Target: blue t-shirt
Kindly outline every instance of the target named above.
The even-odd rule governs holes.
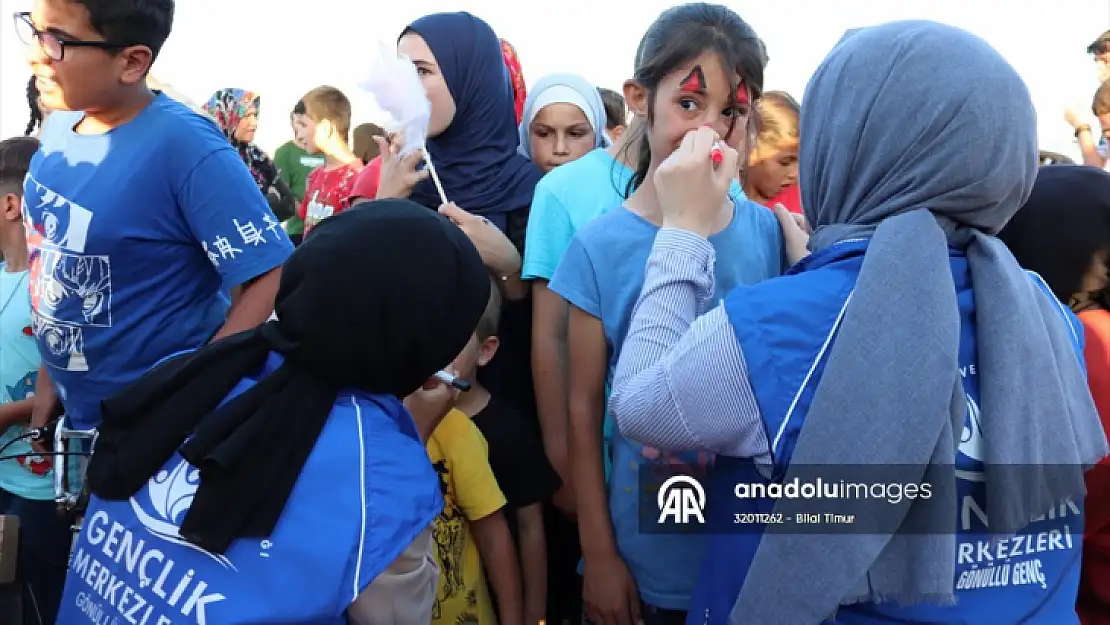
[[[99,402],[141,376],[164,356],[205,344],[226,321],[229,290],[282,265],[294,248],[238,154],[213,122],[161,93],[135,119],[102,135],[79,135],[72,130],[84,114],[61,111],[50,116],[40,138],[43,146],[33,159],[25,182],[24,213],[30,256],[33,323],[42,356],[70,421],[78,428],[96,427],[100,420]]]
[[[6,403],[19,401],[33,397],[40,363],[37,344],[32,334],[30,296],[27,271],[9,273],[4,262],[0,267],[0,401]],[[0,433],[0,444],[4,456],[23,455],[18,458],[0,461],[0,489],[27,499],[38,500],[51,500],[54,495],[50,458],[34,455],[29,444],[23,440],[12,442],[24,434],[24,427],[13,426]]]
[[[433,520],[443,506],[439,480],[409,413],[396,397],[342,391],[304,466],[272,534],[262,539],[236,539],[225,554],[213,554],[183,540],[178,532],[202,480],[197,469],[175,453],[157,474],[127,501],[106,501],[93,496],[76,541],[57,622],[66,625],[150,625],[169,624],[226,625],[278,623],[293,625],[344,625],[346,610]],[[227,397],[232,398],[281,366],[281,357],[272,353],[260,374],[241,381]]]
[[[623,207],[594,220],[575,237],[550,283],[550,288],[576,307],[602,321],[609,358],[607,384],[611,384],[621,347],[631,321],[633,307],[640,296],[644,282],[645,268],[659,227]],[[702,537],[695,535],[642,534],[639,529],[639,497],[655,497],[655,492],[641,494],[639,475],[642,465],[683,463],[704,470],[711,461],[707,454],[672,454],[642,445],[611,432],[612,460],[609,494],[609,507],[619,550],[630,570],[645,602],[659,608],[683,610],[688,605],[701,558]],[[709,238],[716,251],[714,303],[736,285],[755,283],[782,273],[785,261],[781,230],[773,211],[747,200],[736,200],[733,220],[725,229]]]

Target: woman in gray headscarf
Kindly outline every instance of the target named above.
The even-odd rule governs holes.
[[[1027,88],[1013,68],[988,43],[960,29],[929,22],[898,22],[849,32],[830,53],[807,85],[801,118],[800,173],[806,219],[816,227],[810,237],[784,220],[788,248],[797,264],[784,277],[733,290],[719,307],[695,318],[712,282],[713,249],[704,238],[715,195],[728,180],[709,160],[716,136],[706,128],[691,134],[655,176],[668,227],[659,233],[617,371],[610,407],[623,435],[663,449],[712,451],[719,454],[712,482],[728,485],[707,495],[717,544],[709,550],[690,613],[705,623],[784,625],[906,623],[1073,623],[1082,535],[1083,471],[1107,454],[1107,441],[1083,378],[1080,325],[1037,276],[1024,272],[995,235],[1030,195],[1038,165],[1035,112]]]

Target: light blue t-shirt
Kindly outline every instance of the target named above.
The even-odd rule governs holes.
[[[226,321],[229,290],[282,265],[294,248],[236,151],[213,122],[161,93],[135,119],[102,135],[79,135],[72,130],[84,114],[61,111],[50,116],[41,135],[42,147],[33,159],[25,182],[24,213],[30,256],[33,323],[40,350],[68,417],[77,428],[95,427],[101,420],[99,402],[141,376],[165,355],[204,345]]]
[[[602,321],[609,358],[607,384],[611,384],[621,348],[631,321],[633,307],[641,294],[647,262],[659,227],[622,207],[596,219],[576,235],[556,271],[549,288],[578,308]],[[686,610],[701,561],[703,536],[691,535],[640,534],[639,528],[639,497],[655,497],[655,492],[641,494],[639,474],[641,465],[683,463],[704,471],[711,460],[707,454],[674,454],[653,449],[625,439],[615,430],[611,433],[612,465],[609,487],[609,506],[618,548],[637,584],[644,602],[663,609]],[[736,285],[755,283],[781,274],[786,264],[780,226],[772,211],[745,199],[736,201],[733,220],[727,228],[709,238],[716,251],[714,304]]]
[[[38,349],[31,327],[31,311],[28,281],[29,272],[7,272],[5,262],[0,267],[0,402],[7,403],[19,401],[33,397],[40,363]],[[12,460],[0,460],[0,489],[24,498],[34,500],[51,500],[54,496],[50,458],[35,455],[28,443],[22,439],[12,443],[26,431],[23,426],[13,426],[0,433],[0,445],[4,450],[2,456],[23,455]]]
[[[611,156],[605,148],[598,148],[572,162],[557,167],[542,178],[535,188],[528,221],[522,272],[523,280],[537,279],[551,280],[563,256],[576,233],[588,223],[622,204],[625,190],[633,172]]]

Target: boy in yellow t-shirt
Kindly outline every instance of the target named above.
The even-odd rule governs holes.
[[[425,448],[440,478],[444,507],[434,523],[435,556],[440,569],[439,585],[432,615],[432,625],[497,625],[500,615],[500,625],[523,625],[523,610],[519,568],[515,548],[503,510],[507,502],[495,479],[489,463],[487,442],[471,419],[462,411],[453,408],[443,419],[429,438]],[[487,574],[497,599],[498,609],[495,616],[489,589],[486,584]],[[459,359],[467,354],[465,348]]]

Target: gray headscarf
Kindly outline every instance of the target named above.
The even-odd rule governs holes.
[[[954,494],[954,461],[966,410],[958,365],[960,321],[947,245],[965,248],[975,295],[984,465],[990,532],[995,539],[1012,535],[1061,502],[1084,498],[1083,470],[1107,454],[1107,442],[1057,301],[1042,293],[995,235],[1030,195],[1038,167],[1035,112],[1026,86],[1013,68],[986,42],[956,27],[913,20],[850,31],[825,59],[807,85],[801,117],[800,180],[806,217],[816,227],[809,246],[814,251],[851,238],[872,236],[857,281],[785,477],[807,465],[884,465],[876,474],[898,473],[897,481],[936,480],[949,495]],[[952,604],[956,552],[954,495],[938,513],[950,520],[952,531],[931,534],[827,535],[768,533],[762,540],[730,619],[731,623],[806,625],[820,623],[843,605],[865,601]],[[889,506],[888,527],[921,526],[924,504],[919,500],[907,506]],[[805,508],[781,499],[775,510],[790,513]]]
[[[529,90],[524,109],[521,122],[518,127],[520,142],[518,152],[531,159],[530,125],[543,107],[554,103],[567,103],[574,104],[582,110],[595,132],[595,148],[612,146],[612,142],[606,131],[607,119],[603,101],[597,89],[587,81],[576,74],[558,73],[544,76]]]

